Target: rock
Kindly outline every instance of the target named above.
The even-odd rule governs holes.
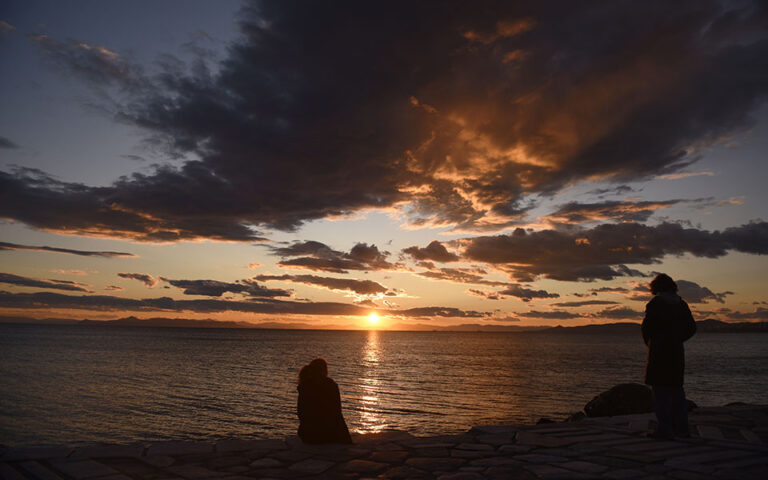
[[[687,405],[687,411],[690,412],[698,408],[698,405],[693,401],[689,399],[686,399]]]
[[[447,457],[449,458],[432,458],[418,457],[416,458],[411,458],[406,461],[406,465],[417,469],[431,471],[448,471],[456,469],[465,462],[461,459]]]
[[[330,461],[315,459],[308,459],[296,463],[290,466],[289,470],[303,473],[316,475],[321,473],[335,465],[335,463]]]
[[[587,417],[599,417],[648,413],[653,411],[653,406],[652,393],[650,388],[644,385],[632,383],[618,385],[605,392],[598,395],[585,405],[584,410]]]
[[[250,463],[250,466],[254,468],[272,468],[281,466],[281,462],[275,459],[271,458],[264,458],[258,459]]]
[[[342,466],[342,470],[350,472],[361,473],[372,473],[381,471],[389,466],[385,463],[378,462],[374,461],[355,459],[348,462]]]
[[[584,412],[580,411],[572,414],[568,417],[566,418],[565,422],[569,422],[571,423],[580,421],[586,418],[586,414]]]
[[[485,480],[485,477],[478,473],[472,472],[458,472],[446,474],[439,476],[437,480]]]
[[[408,456],[408,452],[404,451],[399,451],[394,450],[390,451],[378,451],[371,453],[370,460],[375,462],[396,463],[400,463],[404,461]]]

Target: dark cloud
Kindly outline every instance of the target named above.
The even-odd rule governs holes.
[[[209,313],[233,311],[237,312],[282,315],[335,315],[368,316],[371,308],[357,305],[331,302],[309,302],[287,301],[263,298],[256,301],[241,301],[212,299],[190,300],[177,300],[167,297],[135,299],[101,295],[84,295],[80,296],[66,295],[48,292],[26,293],[15,293],[0,291],[0,307],[9,308],[47,309],[60,308],[111,311],[153,311]],[[403,310],[378,310],[386,314],[407,317],[451,317],[464,318],[485,317],[491,314],[483,312],[467,311],[449,307],[423,307]]]
[[[431,306],[429,307],[420,307],[394,311],[389,312],[392,313],[390,314],[411,317],[446,317],[450,318],[454,317],[459,318],[472,318],[489,317],[491,313],[485,312],[471,311],[466,311],[450,307],[439,307]]]
[[[718,258],[731,251],[759,254],[768,254],[768,222],[753,222],[741,226],[713,232],[691,228],[672,223],[664,223],[654,226],[647,226],[635,223],[609,224],[599,225],[591,229],[545,230],[528,233],[522,229],[516,229],[513,234],[470,238],[464,240],[463,258],[470,261],[486,262],[504,270],[520,281],[531,281],[538,276],[567,281],[602,279],[606,280],[636,272],[621,266],[625,264],[651,264],[660,262],[665,255],[690,254],[697,257]]]
[[[599,287],[601,288],[590,289],[589,291],[593,293],[624,293],[628,292],[628,289],[624,287]]]
[[[26,287],[62,290],[67,291],[76,291],[92,293],[86,285],[76,282],[64,280],[48,279],[38,279],[7,273],[0,273],[0,283]]]
[[[418,276],[436,280],[444,280],[456,283],[463,283],[483,285],[494,286],[505,286],[510,284],[507,282],[487,280],[485,278],[487,271],[483,269],[473,268],[438,268],[438,269],[420,272],[417,273]]]
[[[14,149],[19,148],[18,145],[13,142],[7,138],[2,136],[0,136],[0,149]]]
[[[0,35],[4,36],[5,35],[15,30],[17,28],[12,25],[4,21],[0,20]]]
[[[701,286],[695,282],[684,280],[676,280],[678,288],[678,294],[689,303],[707,303],[710,301],[714,301],[720,303],[725,303],[725,297],[734,293],[730,291],[716,293],[706,287]]]
[[[253,228],[239,221],[233,221],[224,206],[218,203],[219,179],[209,178],[210,182],[201,179],[197,185],[178,185],[167,168],[160,169],[152,178],[154,191],[149,188],[144,190],[144,202],[155,204],[154,213],[143,206],[130,207],[118,197],[119,187],[105,187],[91,188],[81,184],[61,182],[35,169],[19,168],[12,173],[0,172],[0,217],[20,220],[33,227],[56,232],[129,239],[147,242],[168,242],[201,239],[248,241],[263,240]],[[193,189],[196,196],[189,198],[191,209],[200,209],[203,202],[209,210],[220,210],[207,216],[202,212],[198,215],[177,214],[169,211],[174,205],[170,197],[177,189]],[[198,195],[204,191],[211,195]],[[162,215],[158,210],[166,210]]]
[[[631,187],[627,185],[617,185],[619,186],[609,188],[595,189],[588,192],[588,194],[595,195],[601,198],[606,195],[624,195],[638,191]]]
[[[532,311],[520,313],[515,312],[515,315],[528,318],[536,318],[556,320],[568,320],[572,319],[583,318],[584,315],[576,313],[564,311],[540,311],[532,310]]]
[[[187,295],[191,295],[212,296],[219,297],[227,292],[244,294],[253,297],[288,297],[292,296],[291,292],[281,289],[270,289],[260,285],[250,279],[237,282],[226,282],[206,279],[202,280],[188,280],[182,279],[178,280],[161,277],[161,280],[167,282],[175,287],[183,289],[183,293]]]
[[[500,281],[488,280],[484,277],[488,272],[480,267],[462,268],[436,268],[428,262],[420,264],[423,266],[431,266],[433,269],[416,273],[417,275],[428,279],[449,281],[455,283],[460,283],[482,285],[500,287],[505,287],[503,290],[492,292],[474,289],[469,290],[470,294],[487,298],[493,300],[502,299],[511,296],[526,302],[536,298],[556,298],[560,295],[555,293],[550,293],[544,290],[535,290],[516,284]]]
[[[719,303],[724,303],[727,296],[735,292],[727,291],[716,293],[709,289],[694,282],[682,279],[676,279],[675,281],[678,287],[678,294],[688,303],[694,304],[707,303],[711,301]],[[651,297],[650,289],[648,283],[638,283],[626,296],[628,299],[636,301],[648,301]]]
[[[137,280],[143,283],[147,288],[153,288],[160,282],[149,274],[139,273],[118,273],[117,275],[122,278],[128,279],[132,279]]]
[[[278,266],[299,268],[337,273],[348,273],[348,270],[368,271],[375,270],[388,270],[401,268],[401,265],[388,262],[389,251],[381,251],[374,245],[369,245],[365,243],[358,243],[347,253],[334,250],[322,243],[314,241],[296,243],[287,247],[271,247],[272,253],[282,257],[298,257],[289,259],[284,259],[279,262]]]
[[[544,217],[552,222],[578,224],[586,222],[608,221],[629,222],[644,222],[657,210],[670,207],[678,204],[693,202],[689,200],[682,200],[678,199],[658,202],[648,201],[629,202],[625,201],[605,201],[597,203],[584,203],[572,202],[562,205],[554,212]]]
[[[625,276],[634,277],[649,277],[653,274],[643,272],[639,270],[630,268],[622,264],[615,267],[615,271],[621,275]]]
[[[452,224],[463,230],[504,228],[522,219],[537,193],[549,194],[582,180],[628,181],[672,173],[696,161],[700,148],[751,126],[751,114],[765,98],[768,49],[765,2],[689,1],[669,2],[469,2],[446,7],[440,2],[246,2],[239,15],[241,37],[227,49],[228,55],[213,72],[202,63],[163,62],[157,75],[139,70],[105,48],[78,42],[65,43],[40,34],[30,38],[52,64],[95,85],[122,89],[124,96],[106,107],[119,120],[142,128],[154,144],[167,146],[174,156],[196,159],[119,179],[105,188],[58,182],[18,173],[0,175],[0,216],[45,230],[158,242],[205,238],[250,242],[262,226],[291,230],[310,220],[371,208],[397,207],[408,213],[412,224]],[[611,278],[610,268],[600,266],[568,272],[565,277]]]
[[[35,246],[15,244],[14,243],[0,242],[0,251],[7,250],[27,250],[48,252],[72,254],[80,256],[111,257],[137,257],[137,255],[123,252],[103,251],[90,251],[78,250],[45,246]]]
[[[117,84],[124,85],[137,81],[140,74],[135,67],[126,62],[116,53],[109,50],[103,46],[91,45],[81,42],[71,41],[66,43],[58,41],[44,34],[31,34],[26,37],[40,49],[41,54],[55,66],[64,72],[78,77],[86,81],[102,86]]]
[[[754,312],[737,312],[733,311],[726,314],[728,317],[735,320],[747,320],[768,321],[768,308],[762,307],[757,307]]]
[[[119,286],[111,285],[109,285],[104,287],[104,290],[109,291],[120,291],[124,290],[124,288]]]
[[[642,311],[637,311],[627,307],[621,306],[611,307],[602,310],[596,313],[595,317],[601,318],[618,319],[642,319],[644,314]]]
[[[619,303],[614,301],[596,300],[586,300],[584,301],[579,301],[563,302],[553,303],[552,306],[563,307],[577,307],[599,305],[613,305]]]
[[[416,260],[430,260],[438,262],[450,262],[459,261],[459,256],[448,251],[442,243],[438,241],[432,241],[426,248],[420,248],[416,246],[409,247],[402,250],[405,254],[412,256]]]
[[[124,154],[119,157],[134,161],[139,162],[144,162],[147,160],[146,159],[138,155],[130,154]]]
[[[495,291],[490,291],[475,289],[468,289],[467,292],[474,296],[477,296],[489,300],[501,300],[505,298],[504,296]]]
[[[516,297],[526,302],[536,298],[558,298],[560,295],[556,293],[550,293],[544,290],[535,290],[515,285],[509,284],[505,289],[497,292],[502,295]]]
[[[260,281],[284,281],[301,283],[318,286],[332,290],[344,290],[353,292],[362,295],[370,295],[383,294],[387,292],[388,288],[376,282],[369,280],[346,279],[331,277],[324,277],[312,275],[258,275],[253,278]]]

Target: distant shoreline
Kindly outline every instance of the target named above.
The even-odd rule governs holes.
[[[155,317],[155,318],[142,319],[135,317],[126,317],[115,320],[81,320],[57,318],[38,319],[23,317],[0,316],[0,324],[39,325],[74,325],[108,327],[187,328],[208,329],[282,330],[323,331],[367,331],[367,329],[315,328],[309,324],[269,322],[254,324],[246,322]],[[411,332],[498,333],[611,333],[621,334],[638,330],[640,322],[613,322],[615,323],[594,324],[575,326],[506,326],[479,324],[465,324],[454,326],[442,327],[420,324],[408,327],[379,330],[381,331]],[[712,319],[707,319],[697,322],[697,333],[768,333],[768,322],[746,322],[730,323]]]

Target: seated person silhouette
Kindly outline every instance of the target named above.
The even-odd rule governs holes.
[[[667,275],[662,273],[657,275],[649,285],[654,298],[647,304],[645,317],[642,323],[642,334],[648,349],[647,361],[645,373],[645,383],[651,386],[658,425],[656,431],[648,433],[649,438],[670,439],[674,436],[683,437],[690,437],[685,395],[683,384],[685,364],[683,343],[692,337],[696,331],[696,324],[687,303],[677,294],[677,284]]]
[[[327,376],[327,362],[322,358],[318,358],[301,368],[298,381],[298,404],[297,409],[300,422],[298,434],[304,443],[313,444],[323,444],[332,443],[351,444],[352,440],[341,410],[341,402],[339,389],[335,381]]]

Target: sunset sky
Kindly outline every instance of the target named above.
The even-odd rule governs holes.
[[[303,323],[318,327],[367,328],[371,312],[380,316],[377,328],[405,328],[412,324],[571,325],[642,320],[649,279],[658,271],[671,274],[699,320],[768,321],[768,163],[768,3],[759,1],[559,2],[422,2],[80,1],[74,2],[9,0],[0,10],[0,316],[111,319],[128,316]]]

